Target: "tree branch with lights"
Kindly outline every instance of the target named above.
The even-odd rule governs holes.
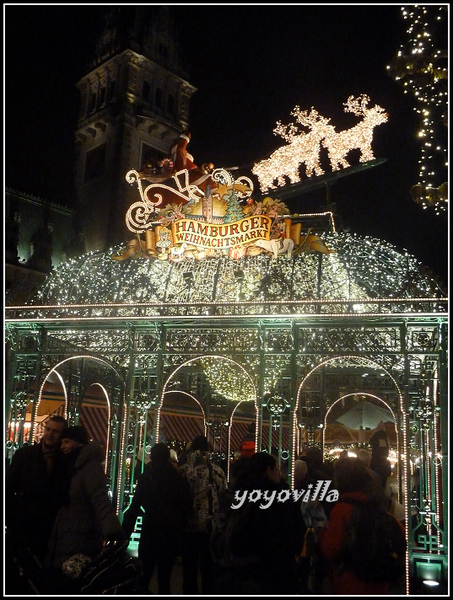
[[[407,33],[408,42],[400,48],[397,55],[387,68],[390,76],[403,84],[405,93],[413,92],[416,103],[415,110],[421,117],[421,127],[418,135],[422,142],[419,164],[419,181],[411,187],[410,192],[413,200],[424,208],[432,207],[438,215],[447,210],[448,196],[448,185],[445,181],[448,163],[447,152],[447,135],[448,79],[447,27],[448,9],[447,5],[416,5],[401,7],[403,17],[408,23]]]

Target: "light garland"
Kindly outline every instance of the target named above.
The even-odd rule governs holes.
[[[448,9],[446,5],[415,5],[401,7],[403,18],[409,22],[407,30],[408,42],[399,49],[397,55],[387,68],[392,77],[403,84],[405,93],[413,92],[416,104],[414,110],[420,115],[421,125],[418,136],[422,143],[419,164],[419,181],[410,189],[413,200],[424,208],[433,207],[437,215],[447,210],[448,196],[448,187],[446,179],[448,165],[447,146],[448,75],[447,70],[447,25],[446,21]]]
[[[240,373],[241,367],[236,363],[227,361],[222,357],[215,357],[211,356],[200,359],[201,366],[212,389],[218,394],[230,402],[236,402],[254,400],[256,399],[256,392],[252,380],[247,376],[246,372]]]
[[[350,96],[344,106],[344,110],[362,118],[362,121],[349,129],[337,132],[329,119],[322,116],[312,107],[309,113],[296,105],[291,114],[297,121],[284,126],[279,120],[274,131],[289,143],[279,148],[268,158],[255,164],[251,170],[259,179],[261,191],[265,192],[269,189],[285,186],[288,182],[292,184],[300,182],[301,176],[301,168],[304,164],[306,177],[318,176],[324,173],[320,163],[320,154],[323,147],[327,149],[332,171],[350,167],[346,157],[351,150],[360,149],[360,162],[367,162],[373,160],[374,156],[371,146],[374,128],[388,120],[388,116],[383,108],[377,105],[368,108],[369,98],[365,93],[357,98]],[[308,133],[301,128],[309,128]]]
[[[219,307],[224,303],[238,303],[247,311],[247,302],[273,301],[277,304],[292,301],[349,301],[358,305],[371,299],[424,298],[441,297],[442,293],[429,270],[408,253],[400,252],[387,242],[371,237],[362,237],[345,232],[337,233],[326,234],[326,243],[337,249],[337,254],[332,254],[322,262],[322,273],[318,273],[319,259],[317,254],[301,254],[275,261],[263,255],[243,257],[240,262],[221,257],[202,260],[188,259],[182,263],[134,260],[121,262],[111,261],[109,253],[91,253],[59,265],[45,281],[34,301],[35,305],[74,306],[74,318],[80,318],[87,305],[152,303],[158,306],[176,304],[182,308],[189,303],[215,303]],[[256,314],[256,309],[251,304],[250,311]],[[226,306],[222,314],[229,312]],[[154,314],[160,314],[157,307]]]

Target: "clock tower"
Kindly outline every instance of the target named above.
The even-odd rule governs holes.
[[[91,70],[76,84],[82,97],[75,138],[76,148],[76,172],[75,176],[77,203],[82,222],[86,251],[104,250],[131,237],[126,227],[124,217],[129,206],[138,200],[137,189],[126,182],[125,175],[131,168],[140,171],[144,162],[155,162],[170,155],[170,150],[180,134],[188,128],[190,98],[197,89],[188,83],[187,76],[181,67],[175,27],[168,6],[142,6],[134,7],[121,6],[110,9],[105,15],[101,33],[97,41]]]

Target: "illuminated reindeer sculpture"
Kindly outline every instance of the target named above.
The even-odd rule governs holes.
[[[321,140],[327,136],[335,134],[335,128],[329,124],[330,120],[323,117],[313,108],[309,111],[301,111],[300,107],[296,106],[291,114],[296,117],[297,122],[286,125],[282,125],[280,121],[272,132],[279,135],[289,143],[273,152],[270,157],[254,165],[251,171],[259,178],[261,192],[286,185],[285,176],[289,179],[291,184],[299,182],[301,178],[300,173],[300,166],[305,163],[305,173],[307,177],[324,173],[319,161],[319,156],[321,148]],[[311,129],[308,133],[300,130],[299,125]]]
[[[357,98],[350,96],[345,104],[345,112],[350,112],[358,116],[362,116],[363,120],[352,128],[338,132],[334,132],[326,136],[323,140],[322,145],[327,148],[332,170],[334,171],[351,166],[346,159],[348,152],[353,149],[358,149],[361,151],[360,162],[366,162],[374,159],[374,155],[372,151],[371,145],[374,127],[384,123],[388,120],[388,115],[382,107],[376,105],[371,108],[367,108],[370,99],[365,93]]]
[[[368,108],[369,98],[365,93],[356,98],[350,96],[345,104],[345,111],[363,117],[362,121],[350,129],[337,132],[329,120],[322,116],[312,107],[310,111],[302,111],[297,105],[291,114],[296,117],[296,122],[285,126],[278,122],[273,132],[289,142],[272,153],[269,158],[255,164],[251,170],[259,180],[261,192],[287,185],[286,177],[291,184],[298,183],[301,178],[300,167],[305,163],[305,175],[309,177],[321,175],[325,173],[320,164],[320,154],[322,147],[327,148],[332,171],[351,166],[345,158],[351,149],[360,149],[360,162],[366,162],[374,159],[371,145],[374,127],[388,121],[388,115],[383,108],[377,105]],[[309,132],[301,131],[300,126],[309,128]]]

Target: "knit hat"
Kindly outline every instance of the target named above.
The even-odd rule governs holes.
[[[84,445],[88,443],[89,441],[88,435],[84,427],[80,426],[70,426],[64,430],[62,434],[61,439],[69,439],[80,443]]]

